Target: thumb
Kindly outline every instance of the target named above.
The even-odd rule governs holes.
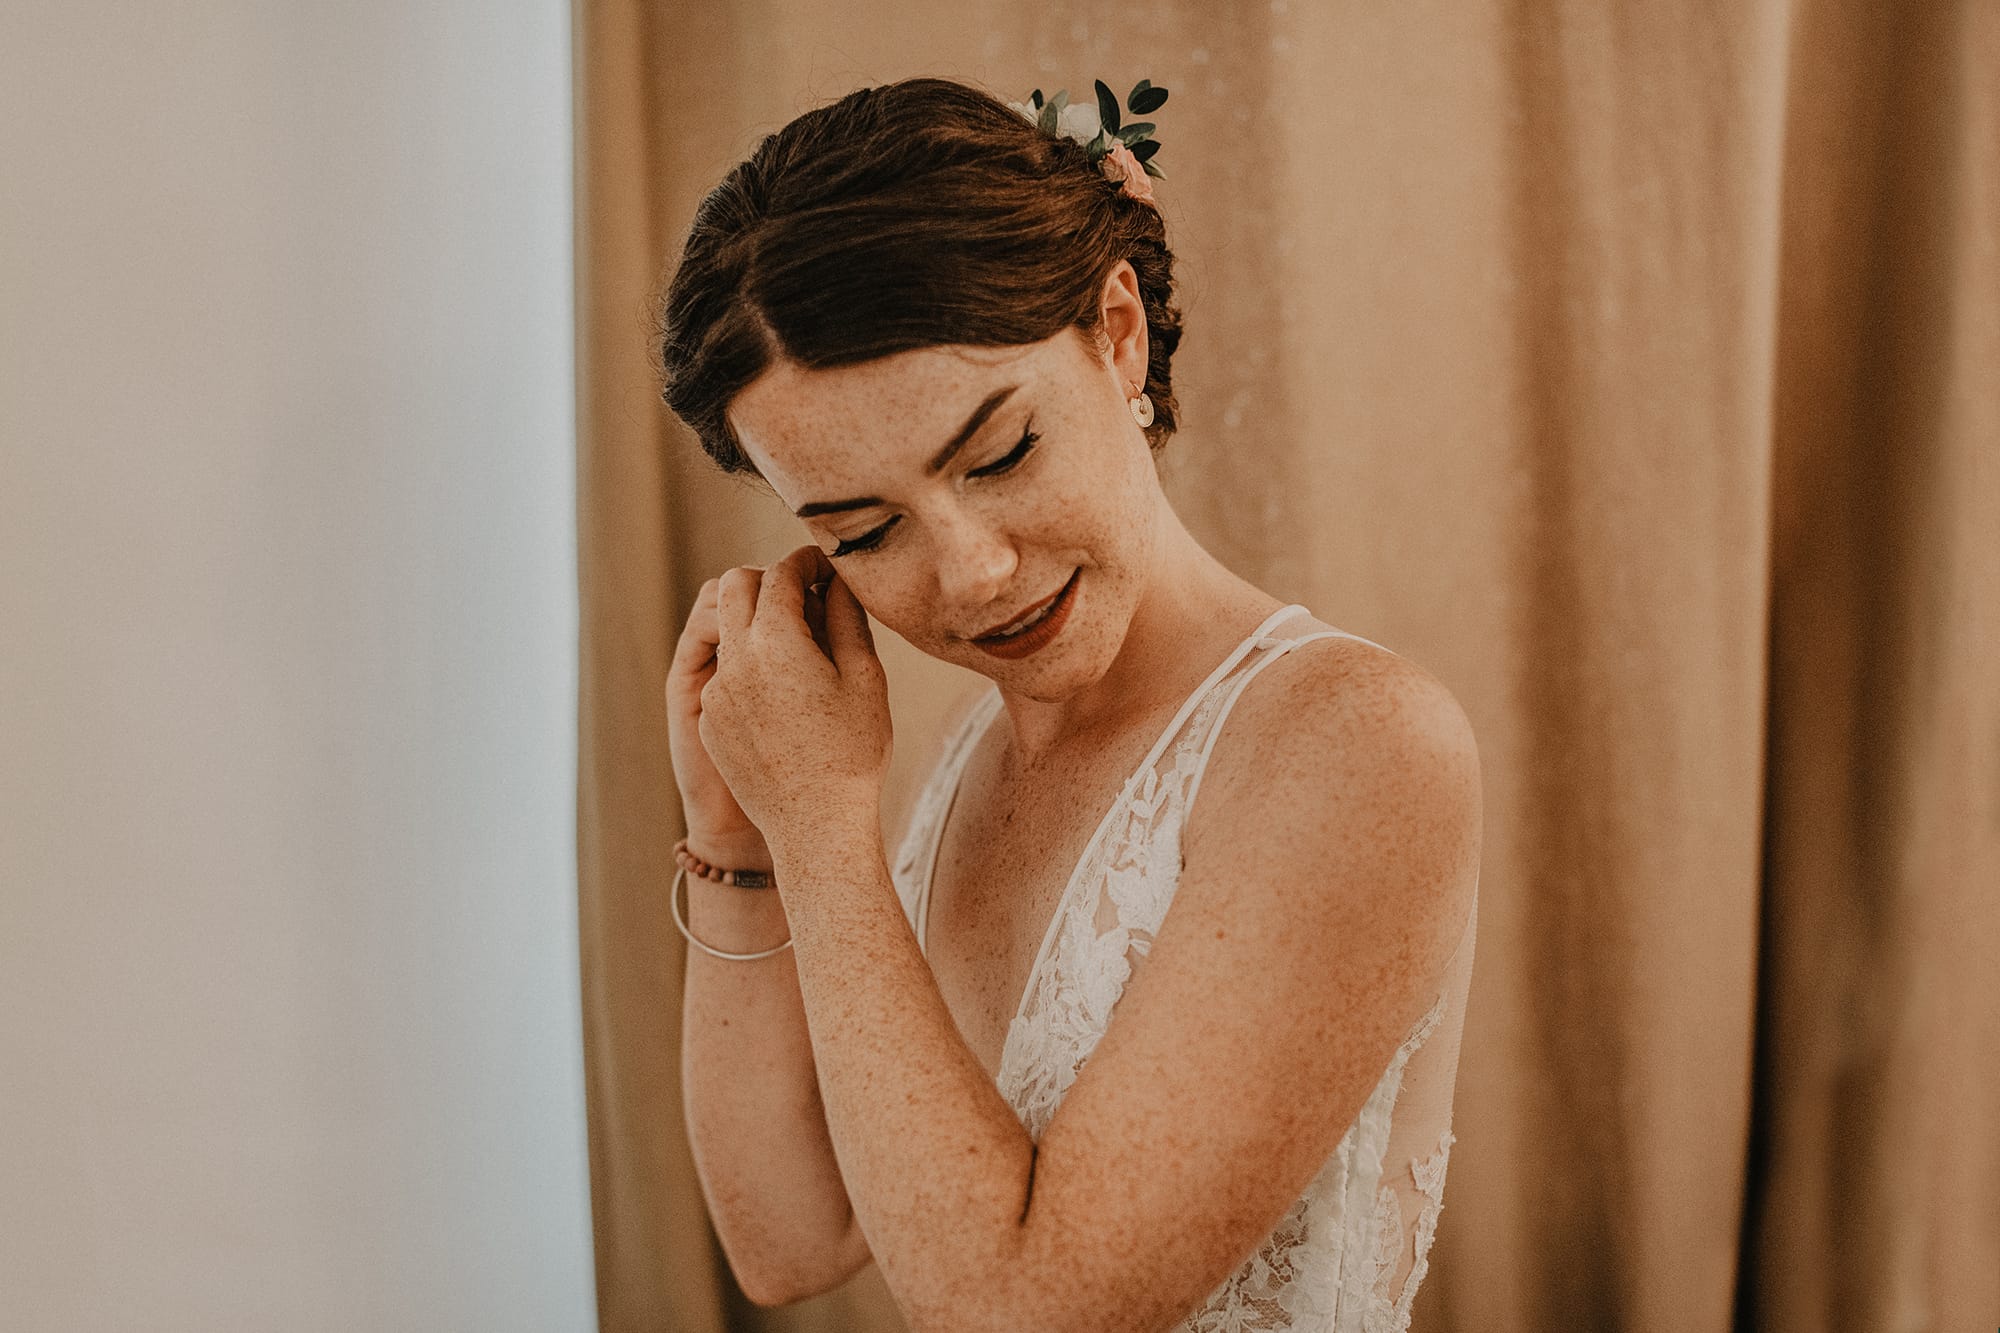
[[[836,666],[844,677],[867,663],[877,663],[871,627],[866,613],[844,580],[835,574],[826,590],[826,630]]]

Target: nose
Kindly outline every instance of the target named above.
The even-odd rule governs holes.
[[[982,612],[995,608],[1012,591],[1019,556],[1011,540],[1000,530],[961,509],[957,515],[943,520],[939,526],[938,570],[940,603],[957,609],[963,625],[983,628]]]

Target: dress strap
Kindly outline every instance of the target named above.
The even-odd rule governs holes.
[[[1283,639],[1274,640],[1271,631],[1275,625],[1295,611],[1310,611],[1304,605],[1293,603],[1282,607],[1272,613],[1231,652],[1186,699],[1128,781],[1128,788],[1141,782],[1151,770],[1190,717],[1220,681],[1243,659],[1261,645],[1272,642],[1289,642]]]
[[[1289,651],[1305,643],[1328,638],[1345,638],[1357,640],[1388,651],[1383,645],[1346,631],[1328,630],[1291,637],[1263,635],[1257,639],[1258,646],[1272,648],[1233,681],[1217,714],[1208,727],[1183,806],[1183,811],[1191,809],[1210,755],[1227,716],[1251,679]]]

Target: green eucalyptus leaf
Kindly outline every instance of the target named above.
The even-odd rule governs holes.
[[[1058,113],[1069,105],[1069,95],[1066,89],[1060,89],[1053,95],[1051,102],[1057,109]]]
[[[1038,112],[1044,104],[1044,100],[1042,92],[1039,88],[1035,88],[1031,95],[1031,103]]]
[[[1159,150],[1160,144],[1155,138],[1130,145],[1130,150],[1135,158],[1143,164],[1148,160]]]
[[[1143,169],[1150,175],[1157,178],[1165,179],[1165,173],[1151,161],[1148,160],[1142,163]]]
[[[1155,111],[1168,100],[1168,90],[1163,87],[1148,87],[1142,90],[1135,90],[1130,102],[1130,108],[1135,114],[1144,115]]]
[[[1094,85],[1102,129],[1105,133],[1116,134],[1120,126],[1119,106],[1115,95],[1101,79],[1094,81]]]
[[[1128,97],[1127,105],[1129,110],[1137,111],[1136,101],[1151,85],[1149,79],[1141,79],[1133,88]]]
[[[1145,138],[1154,132],[1156,125],[1151,122],[1134,122],[1118,132],[1118,136],[1129,145]]]
[[[1109,145],[1104,133],[1101,128],[1099,132],[1086,146],[1093,162],[1099,159],[1108,151]]]
[[[1059,108],[1056,102],[1050,100],[1043,103],[1037,119],[1037,123],[1041,130],[1052,135],[1057,133]]]

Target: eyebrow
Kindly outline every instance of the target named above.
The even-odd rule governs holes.
[[[935,475],[944,469],[956,455],[979,431],[987,420],[1020,386],[1016,384],[997,389],[978,405],[951,439],[925,466],[926,476]],[[884,503],[879,496],[868,496],[836,501],[810,502],[795,510],[796,516],[801,518],[868,507]]]

